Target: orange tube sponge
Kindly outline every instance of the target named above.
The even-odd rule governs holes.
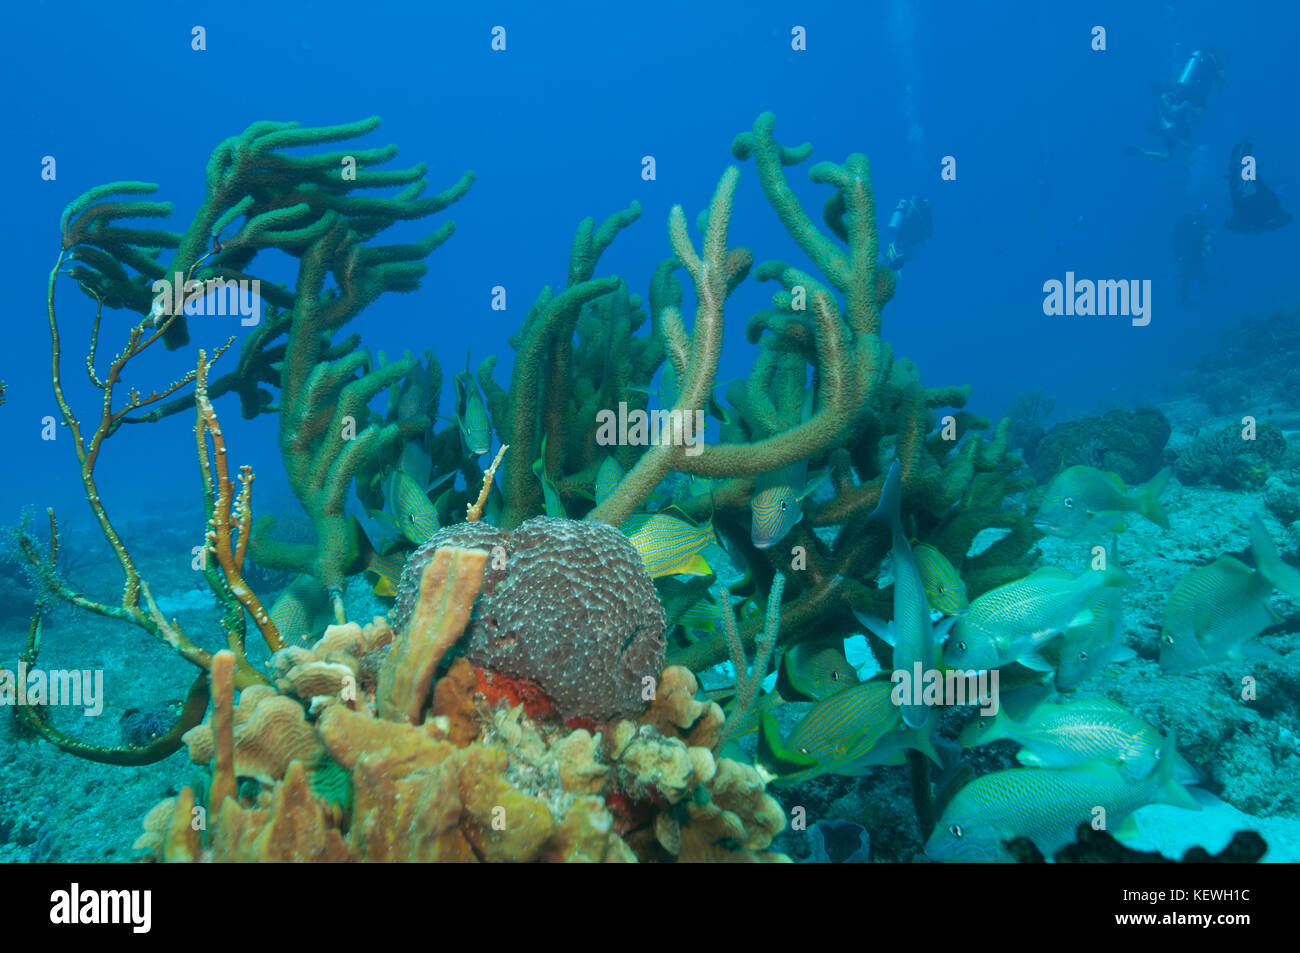
[[[437,550],[421,572],[415,608],[380,672],[377,701],[380,716],[389,720],[418,724],[429,696],[436,666],[464,632],[475,601],[483,585],[483,572],[488,556],[486,551],[456,547],[445,547]]]
[[[234,768],[233,711],[234,674],[236,659],[232,652],[224,650],[214,654],[211,673],[213,704],[212,724],[211,729],[215,744],[213,764],[213,779],[209,799],[210,809],[219,810],[225,798],[237,796],[237,786]]]

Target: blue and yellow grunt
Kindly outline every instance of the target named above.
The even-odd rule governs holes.
[[[546,438],[544,435],[541,446],[541,455],[532,465],[532,469],[541,484],[543,496],[545,515],[550,518],[565,518],[566,515],[558,489],[545,470],[546,450]]]
[[[966,584],[948,559],[936,548],[927,543],[913,547],[913,553],[931,608],[945,615],[961,615],[969,606]]]
[[[1123,822],[1137,809],[1151,803],[1166,803],[1192,810],[1201,809],[1173,775],[1177,760],[1173,736],[1166,737],[1157,767],[1140,781],[1127,781],[1114,766],[1096,759],[1074,767],[1057,769],[1015,768],[981,776],[963,787],[947,805],[924,849],[932,860],[947,862],[1012,862],[1003,842],[1027,836],[1047,858],[1075,840],[1078,826],[1095,822],[1098,808],[1104,809],[1108,829],[1123,831]]]
[[[468,354],[466,371],[459,372],[454,376],[453,381],[456,399],[456,419],[466,450],[478,456],[487,453],[491,447],[491,422],[482,396],[469,370]]]
[[[781,739],[772,715],[766,712],[760,717],[758,759],[767,774],[783,783],[798,783],[826,773],[858,777],[874,766],[902,763],[906,747],[920,751],[936,763],[940,763],[931,740],[938,718],[932,711],[918,728],[909,728],[902,723],[899,707],[893,701],[893,684],[888,681],[874,680],[857,684],[816,704],[795,727],[787,738]]]
[[[440,527],[435,506],[429,499],[427,493],[410,477],[400,470],[394,470],[388,479],[386,497],[391,524],[403,535],[418,546],[427,541]]]
[[[326,627],[335,621],[331,604],[327,591],[310,575],[303,574],[296,577],[279,593],[269,612],[270,618],[285,644],[291,646],[308,645],[322,633]]]
[[[637,550],[647,571],[652,578],[671,575],[711,575],[712,570],[701,554],[704,549],[718,542],[711,523],[695,524],[666,512],[636,515],[622,526],[622,531]]]
[[[826,474],[809,484],[807,478],[807,459],[759,476],[751,503],[751,542],[757,549],[766,549],[779,543],[802,519],[802,502],[820,485]]]
[[[842,643],[799,642],[784,652],[778,672],[777,689],[785,697],[791,700],[821,701],[859,683],[857,672],[847,660],[842,648]]]

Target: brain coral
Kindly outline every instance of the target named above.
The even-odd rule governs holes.
[[[586,717],[599,721],[638,715],[647,706],[642,697],[643,678],[659,678],[665,659],[664,614],[653,585],[635,549],[619,531],[605,524],[535,517],[509,533],[481,522],[456,524],[439,530],[409,558],[402,576],[391,621],[400,632],[413,611],[420,573],[438,547],[451,546],[503,550],[488,563],[482,592],[469,623],[467,656],[476,666],[507,676],[534,681],[548,694],[563,719]]]

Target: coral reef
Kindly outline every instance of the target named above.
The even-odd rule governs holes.
[[[1192,485],[1206,483],[1230,489],[1256,489],[1265,485],[1275,467],[1280,463],[1287,450],[1287,441],[1280,428],[1270,423],[1261,423],[1256,427],[1245,428],[1240,425],[1230,425],[1220,430],[1203,433],[1178,453],[1173,462],[1174,471],[1181,483]]]
[[[468,661],[460,659],[434,689],[434,707],[425,720],[381,718],[376,698],[345,678],[337,695],[314,695],[310,715],[288,679],[280,683],[286,693],[256,685],[233,702],[233,654],[218,653],[213,670],[214,707],[209,720],[186,735],[193,761],[213,765],[204,825],[191,825],[197,798],[190,786],[151,809],[135,846],[159,861],[278,861],[742,861],[786,859],[764,851],[786,822],[755,769],[714,755],[708,745],[722,727],[717,706],[695,702],[696,682],[686,669],[665,669],[662,688],[641,721],[614,723],[607,735],[536,722],[518,705],[490,702],[477,692]],[[276,669],[287,671],[328,659],[354,672],[364,671],[371,656],[403,652],[420,615],[392,646],[388,624],[332,626],[310,649],[288,649]],[[457,581],[436,569],[436,556],[423,573],[454,605]],[[236,786],[237,779],[258,781],[254,789]]]
[[[313,130],[260,122],[215,151],[206,201],[185,233],[146,233],[105,223],[169,213],[168,206],[113,197],[147,194],[152,187],[123,182],[87,193],[65,213],[65,264],[100,306],[144,308],[140,293],[154,274],[144,242],[171,249],[187,280],[248,279],[259,249],[285,250],[297,263],[297,283],[268,291],[269,317],[243,341],[236,369],[210,382],[204,352],[193,375],[111,413],[86,447],[71,409],[88,497],[109,541],[116,540],[91,478],[99,444],[122,424],[154,421],[191,406],[184,390],[192,380],[207,521],[205,576],[223,606],[228,649],[213,654],[165,620],[120,544],[115,548],[129,577],[123,613],[210,675],[211,717],[196,727],[210,688],[202,674],[167,744],[184,743],[212,777],[151,810],[139,846],[163,860],[784,860],[768,850],[786,820],[758,770],[730,758],[754,713],[771,653],[780,645],[856,632],[854,613],[885,615],[893,599],[879,572],[890,541],[868,522],[891,462],[901,471],[905,531],[945,556],[975,596],[1028,573],[1038,534],[1012,497],[1031,486],[1005,420],[998,424],[964,411],[968,387],[924,387],[917,366],[893,353],[882,332],[896,277],[880,260],[869,164],[862,154],[810,166],[810,181],[831,190],[818,224],[795,195],[785,170],[808,160],[812,147],[781,145],[768,112],[731,144],[806,261],[759,263],[748,249],[728,244],[741,167],[725,169],[693,238],[684,209],[674,206],[667,227],[673,254],[653,272],[645,308],[620,277],[596,277],[600,257],[640,208],[578,226],[563,291],[544,289],[512,344],[517,352],[508,390],[494,381],[492,356],[476,369],[491,422],[503,444],[478,493],[447,490],[435,505],[424,489],[459,470],[473,486],[488,437],[479,414],[473,444],[432,425],[441,373],[434,357],[375,360],[339,332],[379,294],[416,288],[428,254],[451,233],[448,224],[413,246],[369,244],[388,225],[441,211],[465,194],[469,176],[440,196],[422,199],[424,168],[378,172],[393,150],[359,150],[356,176],[337,179],[338,154],[282,155],[285,147],[349,140],[374,128],[373,122]],[[739,617],[712,575],[681,586],[672,618],[712,589],[725,624],[695,639],[682,629],[667,660],[664,607],[638,552],[621,531],[637,513],[660,508],[667,492],[685,520],[711,521],[749,577]],[[391,623],[344,624],[343,584],[375,555],[343,508],[354,483],[363,505],[393,503],[380,478],[396,463],[412,467],[410,499],[431,532],[464,504],[467,521],[434,531],[401,571]],[[277,411],[287,481],[313,523],[314,539],[280,543],[251,518],[251,470],[230,475],[213,400],[237,391],[245,415]],[[289,648],[243,576],[246,555],[272,570],[309,574],[329,592],[337,623],[311,644]],[[795,464],[826,471],[826,482],[777,546],[754,541],[748,519],[760,478]],[[748,318],[746,336],[758,351],[751,372],[714,397],[728,300],[750,273],[776,287],[771,306]],[[598,435],[602,413],[648,409],[657,395],[659,421],[717,420],[720,443],[608,441]],[[186,310],[153,305],[133,331],[124,357],[100,383],[110,399],[125,362],[155,341],[184,346]],[[718,705],[702,698],[693,673],[730,656],[739,682],[731,728]],[[250,664],[242,640],[250,618],[273,653],[268,673]],[[77,605],[78,596],[49,568],[47,589]],[[598,489],[597,472],[612,458],[622,475]],[[26,555],[52,567],[29,532]],[[913,761],[913,787],[928,790],[928,774]],[[354,189],[399,186],[390,200]],[[583,521],[537,517],[560,506]],[[382,416],[368,405],[383,390],[390,400]],[[49,739],[76,750],[31,714]],[[51,334],[59,353],[51,290]]]
[[[1202,356],[1194,370],[1188,373],[1183,383],[1183,389],[1200,399],[1213,414],[1242,414],[1271,403],[1300,410],[1300,372],[1295,367],[1294,356],[1300,349],[1300,307],[1292,306],[1265,317],[1248,317],[1223,331],[1215,345]]]
[[[849,607],[877,613],[888,597],[869,583],[886,549],[882,538],[864,527],[891,455],[903,458],[905,506],[919,536],[934,541],[967,577],[975,594],[1024,573],[1037,532],[1004,498],[1029,486],[1009,445],[1007,422],[982,439],[991,422],[964,412],[938,420],[937,408],[963,406],[969,391],[963,387],[923,388],[914,364],[895,358],[881,336],[883,307],[893,294],[894,275],[879,263],[869,165],[863,155],[813,165],[809,178],[834,190],[824,209],[825,230],[815,225],[789,187],[784,168],[806,161],[812,147],[788,148],[775,140],[773,115],[765,113],[732,144],[735,157],[753,161],[767,201],[820,275],[778,260],[757,267],[756,277],[779,284],[773,305],[749,319],[746,336],[760,351],[750,376],[727,387],[725,411],[713,397],[728,297],[752,270],[753,253],[728,244],[731,211],[741,172],[727,169],[698,225],[704,240],[697,251],[681,207],[672,210],[668,228],[674,256],[660,264],[648,285],[649,334],[636,334],[647,323],[641,300],[617,278],[593,278],[601,253],[640,213],[635,204],[598,226],[589,218],[580,225],[571,251],[568,283],[559,295],[545,288],[512,343],[516,353],[509,390],[492,380],[493,357],[477,371],[495,429],[514,449],[505,464],[502,527],[508,529],[541,512],[545,500],[536,472],[546,474],[566,511],[620,527],[676,474],[686,475],[673,499],[690,518],[712,520],[766,591],[775,573],[797,563],[780,638],[789,643],[825,626],[846,631],[853,626]],[[805,459],[831,470],[832,498],[806,503],[806,516],[779,548],[761,552],[748,539],[748,512],[757,477]],[[600,447],[597,415],[623,405],[629,413],[648,408],[654,376],[659,375],[657,420],[680,423],[697,412],[719,420],[722,442],[688,448],[680,442]],[[721,633],[681,648],[676,661],[698,669],[723,659],[728,651]],[[591,509],[596,471],[611,454],[624,475]],[[1005,537],[978,555],[966,557],[977,534],[994,527]],[[682,271],[694,292],[694,314],[686,320]],[[741,640],[751,645],[762,619],[744,620]]]
[[[93,599],[71,584],[60,570],[58,526],[53,509],[47,510],[50,540],[46,552],[25,519],[13,537],[40,586],[21,662],[35,669],[41,646],[44,618],[55,599],[100,616],[124,621],[146,632],[200,669],[209,670],[214,657],[175,623],[164,616],[110,518],[97,487],[95,471],[102,447],[132,411],[160,400],[193,381],[197,415],[195,432],[207,525],[199,567],[223,611],[221,620],[239,688],[268,681],[266,676],[248,662],[245,650],[248,617],[254,622],[267,646],[274,651],[283,647],[278,631],[242,576],[252,516],[251,491],[254,475],[248,466],[240,469],[238,493],[230,476],[224,436],[207,394],[209,362],[205,351],[199,350],[196,369],[168,387],[145,396],[132,387],[125,405],[115,410],[115,391],[126,365],[165,335],[166,321],[150,333],[147,321],[132,327],[126,345],[101,379],[94,362],[101,312],[97,310],[86,367],[93,383],[104,392],[102,415],[88,440],[67,398],[58,371],[61,355],[60,336],[54,306],[54,287],[64,254],[49,277],[48,316],[53,345],[55,397],[65,423],[71,430],[87,501],[123,573],[121,604],[112,605]],[[121,765],[153,763],[178,749],[182,735],[199,721],[208,702],[208,679],[201,673],[195,680],[172,728],[160,734],[153,730],[148,745],[115,747],[93,744],[55,729],[40,706],[20,705],[16,713],[24,726],[63,750],[83,758]]]
[[[1111,410],[1102,415],[1059,423],[1045,433],[1026,457],[1038,483],[1047,483],[1059,472],[1073,465],[1086,465],[1116,473],[1128,486],[1144,483],[1157,473],[1164,464],[1163,452],[1171,433],[1171,425],[1160,410],[1152,407],[1143,407],[1135,411]]]
[[[1030,484],[1015,473],[1021,462],[1009,446],[1009,422],[1002,422],[986,440],[978,435],[990,422],[963,412],[937,420],[936,408],[964,406],[969,391],[961,387],[924,388],[913,363],[896,359],[881,336],[883,309],[895,290],[893,274],[879,263],[869,163],[862,154],[851,155],[843,164],[820,162],[809,170],[810,180],[834,189],[824,208],[825,231],[814,223],[790,188],[784,169],[807,160],[812,146],[785,147],[774,138],[775,117],[767,112],[733,142],[733,155],[754,162],[763,194],[788,232],[826,282],[796,265],[775,261],[757,266],[756,277],[781,285],[770,308],[751,317],[746,332],[760,353],[748,378],[727,388],[731,412],[721,426],[722,442],[693,456],[660,447],[640,486],[625,478],[623,498],[607,500],[589,518],[617,519],[670,469],[713,481],[709,491],[683,501],[684,510],[699,517],[708,513],[765,589],[776,571],[788,572],[790,593],[780,615],[782,643],[854,629],[850,608],[879,615],[890,595],[871,584],[889,542],[865,523],[878,498],[890,455],[902,461],[904,506],[918,538],[938,547],[964,575],[974,595],[1024,573],[1037,533],[1021,512],[1004,505],[1005,498]],[[667,351],[681,381],[712,378],[691,362],[714,355],[730,281],[742,274],[724,248],[734,180],[725,176],[707,214],[704,256],[697,255],[686,238],[684,218],[676,212],[670,226],[674,249],[695,286],[695,328],[689,337],[677,327],[677,304],[682,296],[669,267],[670,305],[660,312]],[[805,502],[805,517],[778,546],[758,551],[748,537],[748,512],[756,476],[802,459],[830,469],[831,498]],[[723,632],[680,649],[671,660],[696,669],[721,661],[728,652]],[[1003,540],[967,559],[974,537],[990,527],[1006,530]],[[751,645],[765,623],[758,615],[740,624],[741,639]],[[707,390],[677,401],[680,409],[704,408]]]
[[[396,156],[396,147],[289,156],[283,150],[355,139],[379,126],[374,118],[340,126],[301,129],[294,123],[259,122],[215,148],[207,169],[207,195],[183,233],[127,225],[131,219],[168,217],[173,206],[141,198],[158,190],[152,183],[114,182],[87,191],[65,207],[60,223],[61,247],[46,292],[55,400],[76,452],[87,502],[125,577],[120,606],[88,598],[60,573],[57,523],[51,510],[48,552],[25,522],[16,535],[18,548],[37,576],[40,587],[24,660],[34,666],[47,602],[55,599],[142,629],[203,670],[211,668],[212,654],[160,611],[115,527],[99,492],[95,471],[106,441],[128,424],[148,423],[193,407],[207,521],[201,569],[223,608],[224,640],[237,657],[237,687],[267,682],[267,676],[246,662],[244,643],[249,618],[272,652],[284,647],[277,628],[242,575],[251,544],[267,567],[311,573],[329,592],[337,621],[345,617],[340,589],[349,570],[357,572],[358,544],[343,507],[354,475],[403,440],[427,429],[430,421],[420,414],[382,425],[364,422],[368,401],[415,367],[410,357],[374,369],[355,335],[335,343],[332,336],[382,294],[415,289],[425,271],[422,260],[452,233],[449,223],[413,245],[370,245],[376,235],[398,221],[424,218],[459,200],[473,181],[469,173],[443,194],[423,198],[425,169],[373,170]],[[314,542],[278,547],[264,534],[254,543],[249,467],[231,479],[213,399],[237,391],[246,417],[276,410],[280,416],[280,445],[291,487],[314,522]],[[188,344],[187,317],[212,305],[220,315],[242,314],[254,329],[244,338],[235,370],[209,382],[209,368],[234,342],[233,336],[212,353],[199,349],[195,370],[150,392],[120,383],[134,361],[160,341],[171,350]],[[67,398],[60,372],[64,343],[54,304],[59,276],[68,275],[96,304],[84,363],[92,385],[104,393],[101,412],[86,429]],[[146,746],[117,748],[89,745],[54,729],[36,709],[24,705],[19,714],[27,726],[70,753],[115,763],[143,763],[169,755],[196,720],[196,704],[183,706],[180,722]],[[141,314],[106,369],[97,360],[104,307]],[[260,251],[283,251],[298,262],[294,287],[261,280],[250,270]],[[401,187],[395,198],[376,197],[365,189]],[[200,675],[191,694],[206,697],[206,678]],[[163,249],[174,250],[169,263],[160,260]],[[264,384],[279,387],[279,404]]]

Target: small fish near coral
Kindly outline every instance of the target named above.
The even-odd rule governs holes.
[[[1168,529],[1170,524],[1158,501],[1171,473],[1167,467],[1145,484],[1130,490],[1116,474],[1089,466],[1077,465],[1067,469],[1054,478],[1047,488],[1034,519],[1035,527],[1052,535],[1068,538],[1090,538],[1097,534],[1124,531],[1126,514],[1136,512],[1163,528]]]
[[[1277,652],[1252,640],[1266,629],[1282,620],[1268,602],[1275,588],[1300,600],[1300,571],[1281,560],[1274,544],[1258,515],[1252,515],[1250,523],[1251,550],[1257,568],[1252,569],[1233,556],[1223,555],[1209,565],[1192,571],[1177,583],[1167,599],[1160,642],[1160,665],[1168,671],[1183,673],[1222,661],[1252,658],[1275,661],[1281,658]]]

